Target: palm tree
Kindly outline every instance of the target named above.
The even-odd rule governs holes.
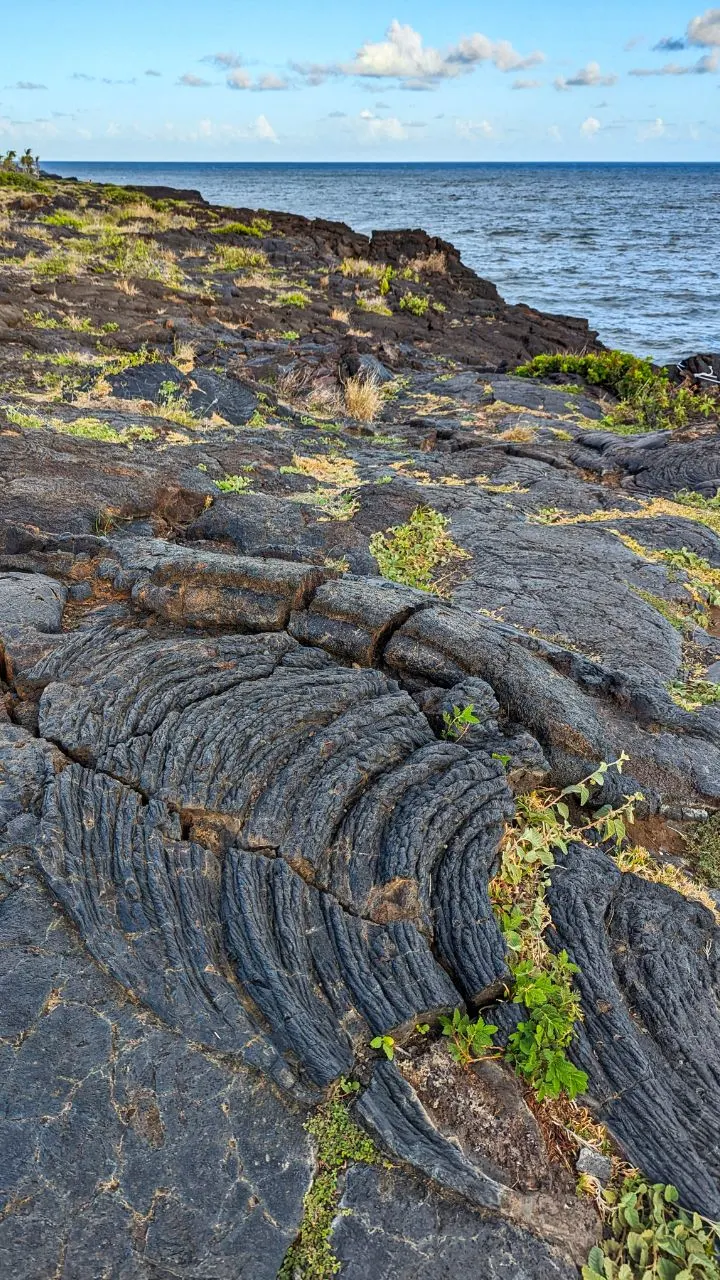
[[[34,158],[29,147],[20,158],[20,165],[26,172],[31,173],[34,168]]]
[[[8,150],[2,161],[2,167],[5,169],[10,169],[14,168],[16,153],[14,150]]]

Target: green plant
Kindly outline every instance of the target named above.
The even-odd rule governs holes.
[[[215,266],[220,270],[231,272],[246,268],[262,268],[267,266],[267,257],[261,249],[253,249],[243,246],[233,246],[223,245],[218,248],[215,258]]]
[[[656,368],[650,358],[642,359],[626,352],[614,351],[583,355],[551,354],[538,355],[515,369],[516,374],[523,377],[546,378],[554,375],[579,376],[617,397],[620,402],[606,414],[603,425],[622,434],[666,428],[682,427],[694,420],[708,417],[718,410],[718,397],[671,383],[666,370]]]
[[[448,1037],[450,1041],[448,1048],[450,1053],[456,1062],[464,1067],[488,1057],[497,1057],[500,1053],[493,1044],[493,1038],[498,1029],[497,1025],[486,1023],[480,1015],[473,1021],[468,1014],[455,1009],[451,1017],[441,1015],[439,1020],[443,1036]]]
[[[480,720],[474,713],[474,704],[471,703],[462,708],[454,705],[452,712],[443,711],[443,720],[444,724],[443,737],[447,739],[461,740],[472,726],[479,724]]]
[[[272,231],[272,224],[269,220],[257,217],[253,219],[251,223],[247,224],[237,221],[224,224],[215,228],[216,234],[233,235],[240,235],[256,237],[260,237]]]
[[[720,809],[703,821],[697,823],[693,828],[688,840],[688,849],[700,876],[705,883],[716,889],[720,888]]]
[[[386,316],[392,316],[392,310],[380,299],[366,298],[362,296],[358,296],[355,300],[355,304],[358,309],[365,312]]]
[[[676,1280],[717,1280],[720,1275],[717,1254],[720,1237],[717,1225],[679,1207],[677,1189],[671,1185],[646,1183],[637,1173],[625,1180],[619,1194],[611,1187],[603,1192],[604,1204],[610,1207],[607,1237],[591,1250],[587,1265],[582,1268],[582,1280]]]
[[[239,493],[249,491],[252,482],[248,476],[235,474],[233,475],[228,475],[223,479],[214,482],[217,488],[224,492]]]
[[[288,306],[303,309],[309,305],[310,300],[305,294],[298,290],[278,294],[275,300],[276,305],[281,306]]]
[[[350,1163],[377,1164],[380,1158],[373,1142],[351,1119],[346,1104],[332,1096],[304,1126],[315,1140],[317,1172],[303,1203],[303,1216],[298,1235],[286,1254],[278,1274],[278,1280],[329,1280],[340,1271],[341,1264],[332,1251],[330,1240],[333,1223],[338,1213],[340,1176]]]
[[[300,338],[300,333],[294,329],[290,329],[285,331],[280,334],[281,339],[289,341],[294,341]]]
[[[62,227],[66,227],[75,230],[82,230],[84,224],[82,219],[76,215],[71,214],[63,211],[57,211],[41,219],[45,225]]]
[[[407,293],[400,299],[399,308],[408,312],[417,317],[423,317],[427,313],[430,304],[428,298],[421,295]]]
[[[670,683],[667,687],[673,701],[685,710],[693,712],[698,710],[705,706],[720,703],[720,684],[705,680],[701,678],[691,676],[684,680],[676,680]]]
[[[372,535],[369,547],[382,575],[388,579],[440,595],[447,594],[446,585],[436,577],[438,570],[468,558],[468,554],[454,542],[447,531],[450,523],[446,517],[429,507],[417,506],[406,523]]]
[[[377,1049],[382,1051],[388,1060],[393,1060],[395,1052],[395,1042],[393,1037],[388,1035],[379,1035],[370,1040],[370,1047]]]
[[[532,1086],[540,1099],[566,1094],[572,1098],[584,1089],[587,1080],[566,1056],[582,1011],[571,980],[578,971],[565,952],[554,955],[543,936],[550,920],[545,896],[549,871],[555,864],[555,852],[567,852],[569,841],[581,841],[590,832],[619,851],[626,836],[627,824],[633,819],[637,793],[627,797],[620,806],[602,805],[588,821],[571,822],[569,800],[585,807],[596,787],[602,785],[610,769],[621,772],[627,757],[624,753],[614,763],[603,762],[585,778],[557,793],[547,788],[518,797],[516,817],[507,830],[503,845],[501,869],[490,885],[491,903],[511,955],[510,968],[514,981],[514,1002],[524,1004],[529,1014],[509,1039],[506,1057]]]
[[[532,1085],[540,1101],[548,1097],[557,1098],[563,1092],[572,1100],[587,1087],[587,1076],[569,1061],[565,1052],[572,1042],[576,1023],[581,1017],[580,1001],[570,979],[580,971],[563,950],[558,954],[549,953],[544,965],[536,965],[530,960],[520,960],[512,969],[515,984],[513,1002],[525,1005],[529,1015],[508,1039],[507,1058],[519,1073]]]

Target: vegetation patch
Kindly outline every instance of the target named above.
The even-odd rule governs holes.
[[[407,293],[400,299],[399,308],[417,317],[421,317],[425,316],[430,306],[430,302],[428,298],[421,295],[411,293]]]
[[[582,1016],[579,1000],[572,981],[578,970],[565,952],[552,953],[543,935],[551,921],[545,898],[549,871],[555,864],[556,852],[565,853],[570,842],[582,841],[591,833],[619,851],[634,815],[634,805],[641,796],[633,793],[619,807],[602,806],[586,823],[571,821],[569,802],[573,801],[582,810],[611,767],[620,773],[627,758],[623,755],[611,764],[603,762],[588,777],[558,792],[543,788],[518,798],[517,813],[505,834],[500,871],[490,885],[490,899],[511,956],[510,968],[514,981],[514,1002],[525,1005],[527,1017],[510,1037],[505,1055],[532,1087],[540,1100],[565,1095],[572,1099],[585,1089],[588,1078],[571,1063],[566,1053],[572,1043],[575,1026]]]
[[[450,521],[431,507],[417,506],[406,523],[372,535],[369,547],[382,575],[389,580],[447,597],[451,570],[471,556],[453,541],[448,532]]]
[[[677,1190],[673,1185],[649,1184],[635,1173],[624,1181],[619,1191],[609,1187],[603,1193],[602,1204],[608,1215],[607,1238],[592,1250],[582,1272],[583,1280],[717,1280],[720,1275],[717,1259],[720,1236],[716,1225],[679,1207]]]
[[[229,272],[233,272],[245,268],[264,268],[269,264],[266,254],[260,249],[253,249],[243,246],[223,246],[218,247],[214,262],[215,269]]]
[[[720,809],[707,819],[695,825],[688,841],[688,849],[699,876],[707,885],[720,890]]]
[[[277,1280],[328,1280],[340,1271],[342,1265],[331,1249],[330,1238],[333,1222],[339,1211],[341,1176],[351,1163],[379,1164],[382,1160],[371,1138],[354,1123],[349,1114],[347,1104],[335,1096],[323,1104],[305,1126],[316,1142],[317,1173],[304,1201],[303,1217],[297,1237],[286,1254]],[[353,1082],[340,1082],[349,1093],[355,1092]]]
[[[214,228],[217,234],[230,235],[238,235],[256,237],[261,237],[272,232],[272,222],[266,219],[257,217],[249,224],[236,221],[230,222]]]
[[[666,371],[655,367],[650,358],[642,359],[623,351],[614,350],[597,354],[580,355],[542,354],[517,367],[515,375],[541,379],[559,375],[583,377],[589,385],[596,386],[619,398],[619,403],[610,410],[602,422],[604,426],[621,434],[682,427],[720,413],[720,395],[700,393],[689,387],[671,382]]]

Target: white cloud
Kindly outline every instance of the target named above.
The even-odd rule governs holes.
[[[204,56],[200,61],[210,63],[221,70],[227,70],[233,68],[239,68],[242,64],[242,59],[238,54],[231,52],[216,52],[216,53]]]
[[[565,90],[575,87],[609,86],[617,82],[618,76],[613,73],[603,75],[599,64],[595,61],[590,61],[570,78],[558,77],[554,80],[555,87],[559,90]]]
[[[548,127],[547,134],[552,141],[560,143],[564,140],[560,129],[558,125],[554,124]]]
[[[273,127],[264,114],[260,114],[256,119],[252,128],[255,136],[260,140],[276,143],[278,140],[277,135]]]
[[[251,78],[245,70],[241,69],[236,69],[231,71],[227,78],[226,82],[229,88],[239,90],[249,89],[251,86]]]
[[[542,81],[535,79],[529,79],[517,78],[511,86],[513,90],[529,90],[541,87]]]
[[[372,110],[364,109],[358,114],[361,122],[361,139],[366,142],[383,141],[401,141],[407,138],[407,133],[401,121],[396,117],[377,117]]]
[[[469,72],[478,64],[489,62],[502,72],[524,69],[545,61],[545,55],[538,50],[523,56],[506,40],[494,42],[479,32],[462,38],[455,45],[443,50],[424,45],[422,36],[410,26],[394,19],[388,28],[384,40],[364,42],[351,62],[327,64],[291,64],[311,84],[319,84],[329,76],[345,75],[373,79],[399,80],[406,89],[426,89],[444,79],[452,79]]]
[[[494,132],[493,126],[485,119],[480,121],[476,121],[465,119],[457,119],[455,122],[456,133],[461,137],[467,140],[474,140],[481,137],[489,137],[493,136]]]
[[[707,9],[704,14],[691,20],[687,29],[687,39],[690,44],[705,46],[720,46],[720,8]]]
[[[637,136],[638,141],[646,141],[661,138],[666,134],[667,127],[662,118],[657,117],[654,121],[639,130]]]
[[[45,90],[48,88],[45,84],[29,81],[22,80],[17,82],[14,84],[5,86],[5,89],[30,91]]]
[[[182,86],[195,88],[202,87],[208,87],[210,82],[191,73],[184,73],[179,79],[177,83]]]
[[[266,73],[254,81],[248,73],[242,68],[236,68],[229,73],[226,80],[227,86],[234,90],[249,90],[258,92],[267,91],[278,91],[288,89],[290,84],[285,78],[281,78],[272,73]]]
[[[289,86],[288,81],[271,73],[267,73],[259,78],[253,87],[258,91],[278,91],[287,89]]]
[[[586,138],[590,139],[594,138],[602,126],[599,120],[594,117],[589,117],[580,125],[580,131]]]
[[[633,68],[627,74],[636,77],[674,76],[714,74],[720,66],[720,53],[705,54],[695,63],[684,65],[673,63],[668,63],[659,68],[652,69],[646,68]]]

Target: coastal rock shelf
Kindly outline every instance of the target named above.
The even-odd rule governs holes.
[[[546,349],[581,350],[595,341],[583,323],[508,306],[443,243],[418,232],[377,233],[370,241],[339,225],[231,211],[253,234],[218,231],[231,212],[179,199],[144,237],[184,265],[185,279],[60,271],[50,291],[17,251],[0,302],[0,1270],[21,1280],[302,1280],[284,1262],[303,1224],[304,1200],[321,1170],[307,1122],[343,1080],[352,1117],[377,1142],[378,1163],[349,1163],[328,1240],[345,1276],[441,1277],[459,1269],[516,1280],[576,1277],[600,1229],[563,1150],[556,1150],[509,1067],[493,1060],[464,1073],[440,1045],[439,1020],[456,1009],[489,1010],[503,1028],[521,1013],[509,1000],[511,958],[488,895],[517,795],[541,785],[569,786],[626,751],[625,772],[609,771],[593,802],[613,804],[641,790],[640,821],[657,846],[720,806],[720,701],[676,693],[720,678],[719,610],[697,591],[720,570],[717,422],[684,431],[618,436],[597,425],[605,410],[593,389],[534,383],[508,372],[521,359]],[[586,1102],[627,1159],[708,1217],[720,1217],[720,928],[711,907],[619,867],[600,846],[572,844],[550,876],[548,944],[576,961],[583,1016],[570,1055],[588,1075]],[[376,540],[420,510],[439,512],[455,543],[431,591],[379,576]],[[348,257],[426,281],[440,307],[337,318],[354,288]],[[65,209],[103,209],[103,189],[49,182],[11,207],[18,246],[48,225],[67,256],[82,230],[40,220]],[[308,295],[295,307],[237,272],[268,269]],[[250,243],[267,261],[208,272],[211,255]],[[351,415],[349,386],[377,388],[388,387],[371,418]],[[57,387],[45,376],[58,352],[85,369]],[[444,716],[472,705],[474,718],[457,741],[443,735]],[[369,1047],[374,1038],[391,1038],[392,1061]]]

